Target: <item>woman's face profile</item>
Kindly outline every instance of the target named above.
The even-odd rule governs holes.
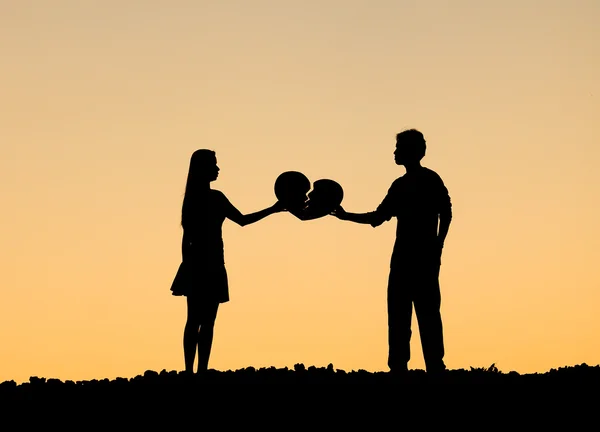
[[[202,170],[207,181],[211,182],[217,179],[219,174],[220,169],[217,164],[217,160],[215,155],[215,157],[207,159]]]
[[[215,156],[214,162],[215,163],[211,165],[211,168],[209,172],[211,173],[211,181],[216,180],[218,177],[220,169],[217,164],[217,161]]]

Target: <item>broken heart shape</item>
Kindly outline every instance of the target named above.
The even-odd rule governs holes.
[[[329,214],[339,206],[343,199],[343,188],[335,181],[328,179],[321,179],[314,182],[311,189],[311,185],[309,179],[302,173],[295,171],[287,171],[278,176],[275,182],[275,195],[288,211],[302,221],[320,218]]]

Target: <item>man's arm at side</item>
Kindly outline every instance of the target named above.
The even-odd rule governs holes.
[[[450,197],[447,190],[444,185],[442,195],[440,212],[439,214],[439,218],[438,239],[440,247],[443,247],[446,237],[448,233],[452,218],[452,205]]]
[[[440,214],[440,220],[438,234],[438,238],[440,246],[443,247],[446,237],[448,233],[452,217],[451,211],[449,212]]]

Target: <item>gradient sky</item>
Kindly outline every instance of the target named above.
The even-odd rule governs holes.
[[[441,174],[453,199],[454,217],[444,252],[441,277],[447,365],[451,368],[487,367],[494,363],[501,371],[540,372],[567,365],[600,363],[600,278],[597,270],[600,259],[600,144],[600,3],[596,0],[411,1],[383,0],[224,1],[172,0],[4,0],[0,2],[0,196],[3,203],[0,218],[0,380],[24,381],[33,375],[73,380],[136,375],[146,370],[183,370],[182,333],[185,320],[185,299],[171,296],[169,287],[180,260],[180,210],[190,155],[197,147],[215,149],[222,172],[213,187],[223,192],[245,214],[274,204],[273,181],[285,170],[299,170],[312,180],[331,177],[345,187],[344,208],[354,212],[371,211],[379,204],[393,180],[405,172],[392,161],[396,133],[411,126],[424,131],[429,151],[422,163]],[[219,310],[210,367],[221,370],[303,364],[352,370],[387,371],[386,284],[396,220],[375,229],[328,217],[304,223],[283,212],[244,229],[226,220],[224,236],[231,300]],[[424,368],[418,330],[414,320],[412,368]]]

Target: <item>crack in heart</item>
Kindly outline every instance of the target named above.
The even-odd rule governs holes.
[[[340,184],[333,180],[329,179],[319,179],[312,184],[312,189],[309,179],[303,174],[297,171],[286,171],[277,177],[274,188],[276,197],[284,206],[286,210],[301,220],[311,220],[320,218],[329,214],[342,204],[343,197],[343,189]]]

